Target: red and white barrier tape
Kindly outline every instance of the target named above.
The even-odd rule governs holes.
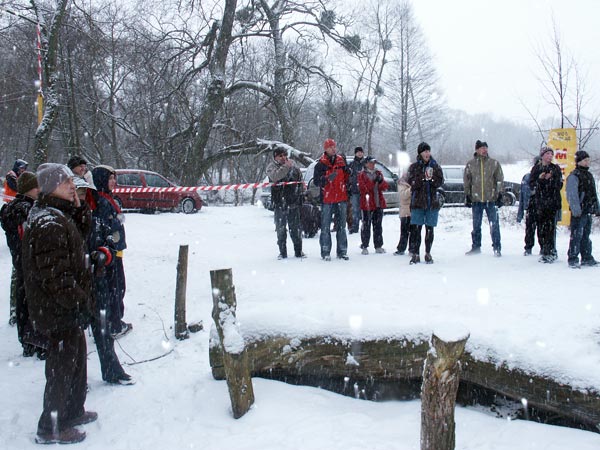
[[[268,182],[258,183],[246,183],[226,185],[203,186],[187,187],[170,187],[166,188],[150,187],[121,187],[113,189],[113,193],[142,193],[165,192],[182,192],[205,191],[233,190],[255,188],[260,188],[278,185],[283,186],[281,185],[305,184],[301,181],[296,181],[294,182],[286,182],[272,183]]]

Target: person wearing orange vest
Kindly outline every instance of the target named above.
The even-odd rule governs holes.
[[[17,180],[20,175],[27,170],[28,164],[27,162],[21,159],[17,159],[14,163],[12,170],[7,173],[5,178],[4,185],[4,194],[3,199],[6,204],[15,198],[18,192],[17,185]]]

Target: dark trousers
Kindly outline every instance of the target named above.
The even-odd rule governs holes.
[[[413,254],[419,254],[420,250],[421,240],[422,225],[410,225],[410,235],[409,252]],[[431,252],[432,245],[434,240],[434,227],[428,226],[426,224],[425,229],[426,229],[425,236],[425,251],[427,254]]]
[[[106,316],[106,310],[107,306],[110,301],[110,295],[107,284],[106,277],[95,279],[95,300],[96,309],[93,317],[91,321],[91,326],[100,362],[102,378],[105,381],[113,381],[123,375],[124,371],[119,361],[114,349],[114,340],[109,331]]]
[[[579,262],[579,254],[581,254],[581,262],[594,260],[592,253],[592,243],[589,236],[590,236],[592,223],[592,218],[591,214],[583,214],[579,217],[571,216],[570,229],[570,239],[568,253],[568,262],[570,263]]]
[[[301,206],[287,207],[280,207],[276,206],[274,210],[277,239],[280,254],[287,258],[287,227],[289,227],[289,232],[294,248],[295,255],[300,255],[302,252],[302,234],[300,216]]]
[[[530,250],[534,247],[535,243],[536,221],[536,213],[534,209],[530,208],[526,211],[525,220],[525,240],[524,238],[525,245],[524,250]]]
[[[407,248],[409,240],[410,224],[410,216],[405,217],[400,217],[400,238],[399,242],[396,249],[400,252],[405,252]]]
[[[379,208],[372,211],[368,211],[362,210],[361,242],[361,248],[368,248],[371,236],[371,227],[373,230],[373,241],[375,249],[383,247],[382,227],[383,213],[383,209]]]
[[[106,278],[110,294],[110,298],[106,306],[106,320],[110,333],[117,333],[121,331],[122,327],[122,319],[124,315],[124,298],[126,289],[125,276],[122,257],[114,257],[112,266],[107,267],[106,274]]]
[[[541,255],[546,256],[550,256],[556,253],[555,245],[556,225],[556,211],[544,209],[545,210],[537,210],[536,215],[537,236],[541,251]]]
[[[43,411],[38,423],[38,433],[58,432],[66,428],[65,424],[83,414],[86,395],[87,369],[86,362],[86,341],[84,331],[78,327],[60,333],[60,335],[50,337],[45,364],[46,383],[43,402]]]

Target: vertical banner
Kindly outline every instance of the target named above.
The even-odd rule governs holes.
[[[568,204],[566,198],[566,178],[575,167],[574,155],[577,150],[577,137],[575,128],[562,128],[560,129],[554,129],[550,130],[547,142],[549,147],[554,150],[554,163],[558,165],[561,169],[563,177],[563,188],[561,189],[562,205],[562,212],[561,219],[558,223],[559,225],[570,226],[570,213]]]

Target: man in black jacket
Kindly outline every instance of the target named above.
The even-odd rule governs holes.
[[[354,150],[355,156],[353,161],[348,165],[349,169],[349,184],[348,191],[350,199],[351,209],[351,214],[352,222],[349,231],[350,234],[357,233],[359,230],[361,215],[360,201],[361,195],[358,183],[358,175],[364,168],[364,151],[362,147],[356,147]]]
[[[85,433],[74,427],[97,420],[97,413],[84,410],[87,378],[86,341],[83,329],[88,324],[91,313],[91,272],[83,238],[75,220],[77,208],[80,204],[75,192],[72,171],[62,164],[47,163],[39,166],[36,173],[40,192],[38,200],[31,209],[23,237],[22,256],[25,289],[31,323],[36,331],[48,337],[48,345],[45,371],[46,381],[42,413],[38,423],[36,442],[46,444],[55,443],[66,444],[79,442],[85,439]]]
[[[274,206],[275,220],[279,253],[278,259],[287,259],[287,231],[286,226],[288,226],[294,249],[294,256],[302,259],[305,255],[302,250],[302,235],[300,218],[303,188],[301,171],[296,166],[287,156],[287,152],[283,149],[274,149],[273,160],[268,166],[266,171],[270,181],[274,183],[291,183],[289,184],[277,184],[271,187],[271,201]]]

